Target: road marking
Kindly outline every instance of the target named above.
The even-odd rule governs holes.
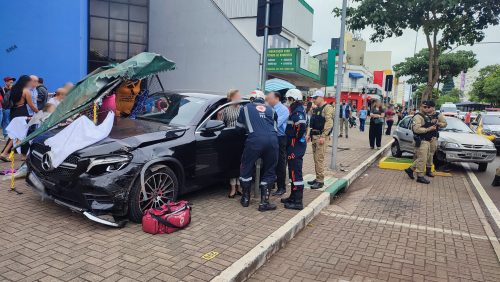
[[[496,206],[491,199],[473,172],[470,167],[468,163],[462,163],[462,165],[466,170],[469,177],[476,189],[476,190],[483,201],[490,214],[495,222],[497,228],[500,228],[500,213]]]
[[[431,231],[445,234],[471,238],[473,239],[488,240],[498,240],[498,238],[494,237],[491,238],[487,236],[475,234],[463,231],[441,228],[432,227],[423,225],[410,224],[406,223],[392,221],[375,219],[356,216],[354,215],[348,215],[328,212],[322,211],[321,214],[332,217],[340,218],[365,222],[370,222],[387,225],[407,228],[420,230]]]
[[[467,179],[466,180],[464,176],[463,180],[467,191],[472,201],[475,210],[478,215],[481,222],[486,233],[490,239],[490,243],[493,248],[498,260],[500,261],[500,244],[499,240],[491,239],[496,236],[479,203],[475,195],[472,191]],[[473,173],[472,174],[479,185],[481,185],[480,187],[484,192],[484,189],[477,179]],[[466,169],[468,173],[471,173],[470,166],[469,168],[468,164]],[[470,174],[469,174],[470,180],[474,183],[473,179]],[[477,185],[475,189],[478,189]],[[464,167],[465,168],[464,164],[462,164]]]

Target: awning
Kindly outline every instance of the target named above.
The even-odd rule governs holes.
[[[286,89],[293,89],[297,88],[292,84],[284,80],[275,78],[276,79],[271,79],[266,81],[265,86],[265,91],[271,92],[272,91],[278,91]]]
[[[349,72],[349,76],[350,78],[359,79],[364,77],[364,75],[360,73],[354,72]]]

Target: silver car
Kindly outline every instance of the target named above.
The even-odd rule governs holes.
[[[492,162],[496,156],[496,151],[495,146],[490,140],[478,135],[463,122],[457,118],[451,117],[446,117],[447,127],[439,130],[438,149],[434,157],[436,162],[470,162],[479,164],[479,171],[486,171],[489,162]],[[393,134],[395,141],[392,145],[391,152],[394,157],[401,157],[403,152],[413,154],[414,148],[413,132],[411,128],[412,122],[412,117],[406,116],[399,124]]]

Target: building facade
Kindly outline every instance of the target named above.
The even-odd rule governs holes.
[[[259,65],[260,55],[246,38],[223,13],[213,0],[24,0],[5,3],[2,8],[9,11],[23,11],[22,21],[17,13],[4,13],[0,20],[3,31],[0,42],[3,52],[0,52],[0,76],[19,76],[23,74],[35,74],[44,78],[50,92],[68,81],[78,81],[95,68],[113,62],[121,62],[143,51],[156,52],[176,62],[176,70],[160,76],[166,89],[185,89],[209,91],[223,93],[230,88],[237,88],[245,92],[255,89],[259,83]]]

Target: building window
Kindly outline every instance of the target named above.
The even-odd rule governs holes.
[[[354,89],[357,88],[357,80],[359,79],[355,78],[350,78],[351,89],[352,88]]]
[[[107,65],[111,62],[121,62],[139,53],[146,51],[148,47],[149,7],[149,0],[89,0],[89,39],[88,62],[88,72],[91,72],[101,66]]]
[[[270,36],[269,44],[269,48],[289,48],[290,46],[290,40],[280,35],[274,35]]]

